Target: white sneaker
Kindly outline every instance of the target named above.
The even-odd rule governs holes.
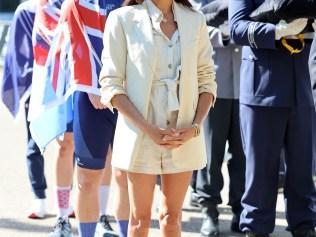
[[[29,215],[27,217],[31,219],[41,219],[45,218],[46,214],[47,214],[46,210],[46,206],[45,203],[46,199],[36,199],[33,201],[32,208]]]
[[[50,234],[49,232],[49,237],[73,237],[71,226],[70,222],[69,222],[68,218],[59,217],[55,226],[54,225],[54,229]]]
[[[100,216],[99,222],[98,222],[96,227],[95,236],[93,237],[118,237],[118,235],[112,228],[108,220],[106,215],[101,215],[103,216]]]

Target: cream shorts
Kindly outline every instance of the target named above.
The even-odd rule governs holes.
[[[146,135],[144,135],[140,150],[139,151],[139,155],[134,161],[132,167],[128,169],[130,172],[150,174],[163,174],[176,173],[185,172],[190,170],[184,170],[175,166],[172,160],[172,154],[171,150],[166,149],[156,144],[151,138]],[[162,128],[170,128],[175,127],[177,120],[178,115],[178,111],[169,112],[167,108],[168,99],[167,96],[167,86],[155,86],[152,90],[151,100],[150,102],[148,114],[148,121]]]

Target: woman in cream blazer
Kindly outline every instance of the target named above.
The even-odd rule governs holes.
[[[135,3],[131,6],[126,6],[111,12],[107,20],[104,36],[104,48],[102,58],[103,67],[100,76],[102,102],[112,109],[116,108],[119,112],[113,149],[112,166],[127,171],[129,186],[131,211],[128,237],[140,237],[147,236],[150,223],[150,214],[156,175],[161,175],[163,196],[160,211],[161,236],[180,236],[181,231],[179,219],[184,198],[193,170],[204,168],[206,161],[206,155],[203,131],[200,127],[216,97],[216,87],[214,67],[212,57],[212,48],[209,41],[204,16],[190,8],[190,3],[186,0],[179,0],[175,2],[171,0],[146,0],[141,4]],[[158,55],[161,49],[156,44],[154,33],[154,26],[160,28],[162,33],[169,38],[178,30],[180,43],[181,72],[179,78],[178,95],[179,105],[176,121],[173,128],[160,128],[150,123],[148,118],[153,82],[157,76]],[[144,170],[141,172],[135,171],[135,165],[144,147],[143,143],[146,136],[171,153],[171,161],[176,170],[169,173]]]

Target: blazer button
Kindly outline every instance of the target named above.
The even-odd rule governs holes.
[[[172,68],[172,64],[169,64],[168,67],[170,70]]]
[[[234,51],[237,53],[240,51],[239,48],[235,48]]]

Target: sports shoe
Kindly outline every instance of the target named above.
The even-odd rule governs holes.
[[[118,235],[113,229],[110,224],[106,215],[101,215],[99,221],[97,224],[95,235],[95,237],[118,237]]]
[[[70,237],[74,236],[72,234],[71,226],[69,220],[62,217],[60,217],[57,219],[57,223],[54,228],[54,229],[49,235],[49,237]]]
[[[27,217],[31,219],[42,219],[46,217],[46,210],[45,199],[34,199],[31,208]]]

